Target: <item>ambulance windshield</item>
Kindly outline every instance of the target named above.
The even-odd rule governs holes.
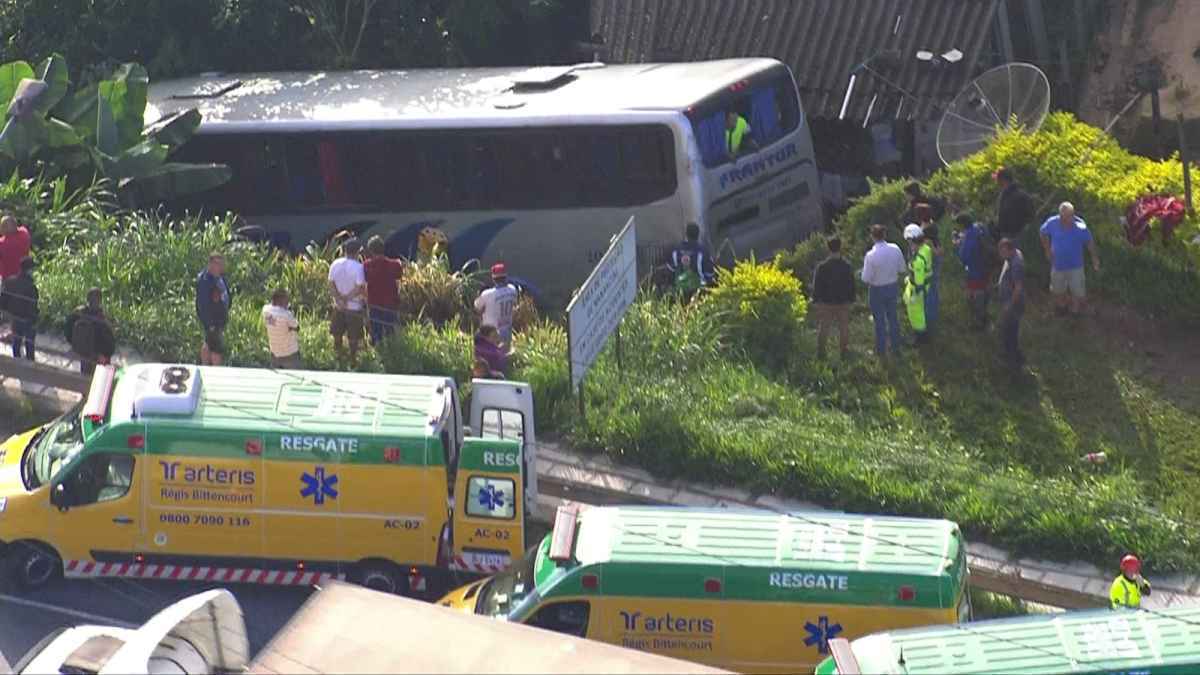
[[[82,402],[51,423],[35,440],[25,460],[24,475],[29,489],[34,489],[50,481],[58,470],[72,459],[84,446],[81,411]]]

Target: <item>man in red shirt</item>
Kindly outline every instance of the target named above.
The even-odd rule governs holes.
[[[0,279],[7,279],[21,274],[21,260],[30,254],[31,246],[30,232],[11,215],[5,215],[0,220]]]
[[[404,264],[401,260],[385,257],[384,252],[384,240],[377,235],[370,238],[367,245],[368,256],[364,263],[364,269],[367,286],[367,299],[370,324],[369,334],[372,345],[376,346],[394,331],[397,321],[397,313],[399,302],[398,284],[404,273]]]

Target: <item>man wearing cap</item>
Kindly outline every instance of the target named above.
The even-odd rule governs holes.
[[[1051,293],[1055,296],[1056,314],[1066,316],[1069,306],[1071,315],[1078,316],[1082,311],[1086,295],[1084,265],[1084,248],[1091,252],[1093,271],[1100,272],[1100,262],[1095,242],[1084,221],[1075,214],[1074,206],[1069,202],[1063,202],[1059,208],[1059,214],[1046,220],[1040,229],[1041,243],[1046,256],[1051,264]]]
[[[364,302],[366,294],[366,280],[364,267],[359,258],[362,246],[358,239],[350,238],[342,246],[342,255],[331,264],[328,276],[330,291],[334,301],[334,310],[331,319],[331,332],[339,361],[344,361],[344,352],[343,337],[349,344],[349,363],[351,368],[357,365],[357,354],[363,338],[364,328]]]
[[[1111,609],[1115,610],[1120,608],[1135,609],[1140,608],[1142,594],[1150,596],[1152,591],[1150,583],[1140,575],[1141,562],[1134,554],[1124,555],[1120,562],[1121,573],[1115,579],[1110,589],[1110,595]]]
[[[474,308],[481,316],[481,324],[495,326],[499,332],[502,346],[506,348],[511,347],[513,311],[517,302],[518,294],[516,287],[508,282],[505,263],[497,263],[491,267],[493,287],[483,291],[474,303]]]
[[[928,242],[925,234],[920,225],[914,223],[906,226],[903,236],[909,244],[912,255],[911,264],[911,274],[906,285],[904,296],[908,316],[915,335],[915,343],[924,345],[929,339],[927,320],[927,299],[932,281],[934,258],[932,247]]]

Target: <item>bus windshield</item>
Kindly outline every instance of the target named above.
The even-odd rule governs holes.
[[[518,606],[536,588],[535,572],[540,555],[540,544],[529,549],[521,562],[505,571],[496,575],[486,582],[480,591],[475,613],[495,618],[506,618],[512,609]]]
[[[65,414],[53,421],[32,442],[25,458],[23,474],[28,489],[34,489],[49,482],[60,468],[71,461],[84,447],[84,441],[82,425],[82,402]]]

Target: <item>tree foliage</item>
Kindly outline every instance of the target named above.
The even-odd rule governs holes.
[[[121,62],[144,62],[150,75],[159,78],[209,71],[286,70],[493,65],[548,62],[569,59],[568,43],[585,32],[586,4],[578,0],[27,0],[0,2],[0,31],[7,39],[0,47],[0,60],[8,61],[31,56],[41,59],[57,51],[73,64],[97,64],[74,74],[87,81],[108,73]]]

